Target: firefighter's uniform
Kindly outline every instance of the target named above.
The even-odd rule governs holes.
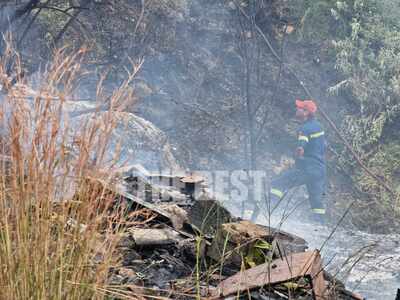
[[[314,117],[310,117],[299,129],[298,134],[298,147],[304,148],[304,155],[296,159],[296,163],[295,167],[284,172],[278,177],[272,180],[271,185],[270,195],[272,203],[278,203],[285,195],[288,190],[293,187],[302,185],[306,185],[308,191],[310,203],[313,213],[320,215],[325,215],[325,210],[322,199],[325,189],[326,174],[325,155],[325,134],[320,123]]]

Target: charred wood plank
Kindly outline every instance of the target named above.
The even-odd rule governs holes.
[[[214,295],[221,298],[242,293],[266,286],[282,283],[292,280],[307,277],[312,280],[312,285],[313,295],[315,300],[321,300],[325,299],[326,288],[322,270],[321,258],[319,252],[317,250],[308,252],[292,254],[284,259],[278,259],[238,273],[232,276],[220,283]]]

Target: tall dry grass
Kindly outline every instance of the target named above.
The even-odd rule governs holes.
[[[2,87],[0,98],[1,154],[9,156],[8,162],[2,160],[0,174],[0,299],[103,299],[106,293],[105,287],[110,269],[117,261],[114,249],[120,222],[119,213],[110,213],[114,197],[102,185],[94,189],[85,178],[104,176],[105,160],[107,146],[116,123],[114,113],[126,104],[126,99],[132,99],[132,90],[129,86],[138,68],[127,74],[127,80],[110,95],[106,96],[100,82],[97,88],[98,106],[104,106],[104,101],[108,101],[109,113],[79,126],[72,126],[64,108],[67,100],[77,87],[82,76],[89,76],[82,66],[85,50],[71,53],[66,48],[56,52],[52,62],[45,68],[35,89],[31,90],[20,74],[23,74],[19,56],[9,44],[0,60],[0,79]]]

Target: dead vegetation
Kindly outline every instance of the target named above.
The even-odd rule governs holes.
[[[121,257],[120,263],[111,269],[108,290],[119,299],[136,299],[140,295],[146,299],[311,299],[315,300],[330,299],[362,299],[361,297],[346,290],[343,284],[324,271],[318,250],[306,251],[307,243],[303,239],[283,231],[234,218],[207,192],[207,188],[203,186],[199,193],[191,194],[185,186],[189,177],[181,176],[179,181],[159,180],[172,178],[168,175],[157,174],[139,174],[143,167],[133,166],[128,173],[124,169],[124,176],[118,176],[119,182],[111,188],[115,193],[117,203],[130,209],[126,216],[136,216],[141,221],[128,224],[121,233],[117,251]],[[175,197],[159,198],[164,192],[173,190]],[[151,178],[158,178],[157,183],[151,182]]]
[[[79,78],[86,74],[79,64],[86,51],[71,53],[65,48],[55,52],[53,62],[46,67],[36,88],[32,90],[22,77],[18,53],[9,45],[0,63],[0,75],[2,87],[1,103],[2,143],[2,160],[0,196],[0,284],[2,288],[0,299],[196,299],[204,298],[219,299],[234,297],[241,299],[310,299],[321,300],[333,294],[328,278],[324,276],[318,251],[304,252],[307,244],[302,239],[275,229],[242,221],[234,217],[213,197],[205,191],[204,182],[193,176],[168,176],[156,184],[152,180],[166,175],[136,176],[130,168],[123,176],[112,170],[113,161],[106,161],[107,144],[117,121],[112,113],[122,109],[133,92],[129,85],[139,68],[134,65],[125,82],[109,97],[105,97],[100,81],[97,91],[97,100],[100,108],[108,100],[110,109],[77,128],[70,126],[68,116],[63,109],[68,95],[72,94]],[[360,299],[342,289],[335,289],[336,299]],[[200,185],[200,194],[194,193],[196,183]]]
[[[1,94],[1,153],[9,158],[2,166],[0,174],[0,237],[0,270],[1,299],[88,299],[103,298],[103,288],[107,280],[110,267],[116,262],[113,255],[116,242],[115,233],[120,230],[120,211],[114,210],[113,216],[108,213],[113,202],[113,193],[106,193],[104,187],[89,190],[83,178],[101,176],[100,169],[105,166],[104,154],[110,134],[114,126],[113,111],[121,108],[131,94],[129,84],[135,73],[128,74],[128,79],[115,91],[110,100],[112,109],[94,122],[87,122],[84,126],[74,130],[63,110],[67,97],[72,94],[77,82],[85,73],[80,63],[85,54],[85,49],[71,54],[67,48],[57,51],[52,62],[47,65],[34,91],[28,88],[28,83],[23,80],[20,57],[9,44],[0,62]],[[98,86],[98,100],[100,106],[104,96],[101,85]]]

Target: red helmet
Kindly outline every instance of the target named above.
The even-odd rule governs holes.
[[[295,103],[297,108],[300,108],[306,110],[311,113],[314,114],[317,110],[317,106],[314,101],[310,100],[303,100],[305,101],[300,100],[296,100]]]

